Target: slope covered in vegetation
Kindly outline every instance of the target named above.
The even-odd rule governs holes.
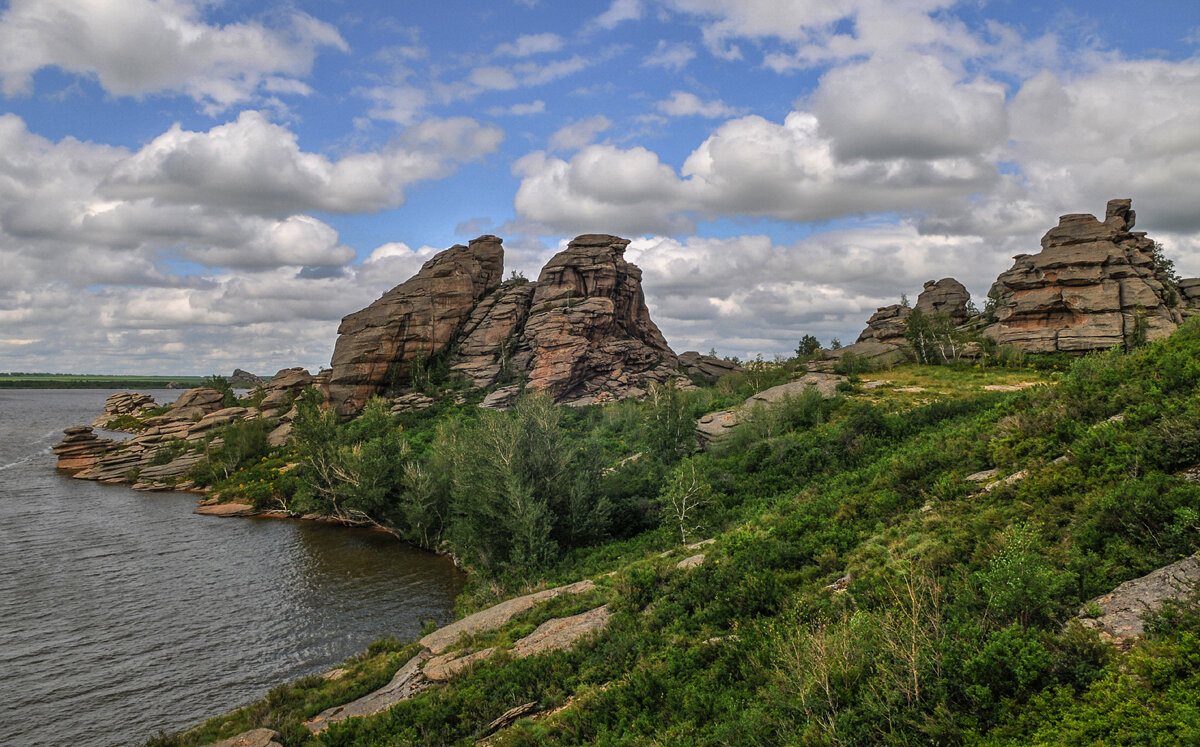
[[[569,410],[530,397],[505,414],[445,403],[425,412],[393,417],[377,402],[355,421],[341,425],[309,401],[295,425],[293,451],[270,454],[223,481],[220,490],[295,509],[372,521],[421,546],[453,552],[474,574],[459,604],[464,614],[536,587],[593,578],[598,588],[584,597],[557,600],[463,644],[476,649],[515,641],[543,621],[608,603],[613,613],[606,631],[572,650],[519,659],[500,653],[378,716],[339,723],[314,738],[301,724],[348,692],[369,691],[403,663],[412,647],[380,643],[338,681],[314,677],[277,689],[262,703],[156,744],[195,744],[260,724],[279,729],[286,744],[362,745],[471,743],[493,732],[492,722],[512,707],[533,702],[535,715],[492,733],[490,744],[863,744],[1194,743],[1200,735],[1200,611],[1191,601],[1167,609],[1146,638],[1125,653],[1073,621],[1088,598],[1195,552],[1200,544],[1200,487],[1181,474],[1200,463],[1200,324],[1194,319],[1168,338],[1127,353],[1092,354],[1059,371],[1060,360],[1014,368],[907,367],[850,379],[836,398],[802,395],[756,411],[718,449],[697,453],[691,435],[694,418],[789,377],[791,365],[762,366],[695,391],[656,389],[647,400]],[[681,568],[678,561],[698,551],[704,562]],[[716,540],[699,550],[684,546],[709,536]],[[990,482],[967,478],[994,468]]]

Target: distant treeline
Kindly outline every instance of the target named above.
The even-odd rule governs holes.
[[[172,383],[184,388],[199,386],[205,377],[195,376],[169,377],[165,376],[138,376],[66,374],[12,373],[0,373],[0,388],[58,389],[109,388],[146,388],[161,389]]]

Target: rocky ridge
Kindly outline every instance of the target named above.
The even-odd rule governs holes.
[[[547,392],[560,402],[587,403],[606,393],[619,397],[640,396],[648,385],[677,376],[675,355],[650,317],[641,288],[641,270],[623,259],[628,240],[608,235],[580,235],[546,264],[535,282],[515,277],[502,284],[503,252],[500,239],[488,235],[449,249],[429,260],[416,275],[364,309],[344,318],[332,358],[331,403],[342,416],[357,413],[370,396],[402,385],[431,360],[446,355],[449,368],[477,388],[501,385],[485,402],[488,406],[506,406],[523,387]]]
[[[280,445],[286,440],[295,411],[293,402],[303,389],[316,381],[305,369],[283,369],[258,391],[263,396],[255,407],[225,406],[223,392],[204,387],[187,390],[163,413],[139,419],[138,427],[130,429],[134,437],[121,441],[97,437],[92,426],[77,426],[65,429],[65,438],[52,449],[57,457],[56,467],[74,477],[109,483],[131,483],[136,490],[186,489],[191,486],[183,478],[191,468],[206,458],[205,444],[210,450],[222,444],[220,436],[212,437],[216,428],[235,421],[266,418],[276,426],[267,437],[271,445]],[[123,415],[138,416],[156,408],[153,398],[145,394],[122,392],[108,396],[104,414],[97,421],[103,427]]]

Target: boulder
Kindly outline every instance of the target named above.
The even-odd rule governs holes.
[[[1108,202],[1104,221],[1083,213],[1066,215],[1041,238],[1042,251],[1036,255],[1022,254],[1014,258],[1014,266],[1000,275],[988,294],[996,303],[997,323],[984,331],[993,340],[1031,352],[1084,352],[1130,344],[1140,333],[1150,340],[1170,334],[1182,320],[1179,310],[1170,304],[1169,275],[1154,263],[1155,243],[1140,232],[1131,232],[1136,217],[1127,198]]]
[[[947,314],[956,325],[964,323],[968,317],[968,304],[970,300],[970,293],[962,284],[953,278],[948,277],[937,281],[930,280],[924,284],[923,291],[919,294],[915,308],[927,315],[942,314]]]
[[[837,395],[837,385],[846,379],[842,376],[814,372],[806,374],[794,381],[764,390],[748,398],[738,407],[705,415],[698,419],[695,428],[697,439],[700,445],[705,448],[728,437],[749,410],[755,406],[773,406],[786,397],[796,396],[811,388],[819,392],[823,398],[829,399]]]
[[[707,355],[703,355],[696,351],[687,351],[678,356],[679,369],[687,375],[693,377],[710,380],[715,380],[729,374],[741,372],[743,368],[735,362]]]
[[[1167,600],[1182,600],[1200,583],[1200,561],[1195,554],[1180,561],[1158,569],[1142,577],[1123,583],[1110,592],[1090,601],[1086,607],[1097,606],[1102,613],[1097,617],[1081,617],[1080,622],[1083,626],[1094,629],[1123,645],[1145,633],[1144,618],[1146,614],[1159,610]],[[1086,615],[1086,609],[1080,615]]]
[[[366,308],[346,316],[340,325],[332,359],[332,372],[329,384],[330,402],[339,414],[348,416],[359,412],[369,397],[382,392],[390,385],[407,380],[413,360],[418,357],[427,360],[442,353],[458,336],[480,300],[500,286],[503,268],[503,251],[500,239],[494,236],[481,236],[465,246],[458,245],[440,253],[428,261],[415,276],[392,289]]]
[[[1178,282],[1177,287],[1181,302],[1191,308],[1200,307],[1200,278],[1184,278]]]

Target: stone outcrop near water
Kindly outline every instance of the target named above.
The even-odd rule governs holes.
[[[256,407],[224,406],[223,392],[202,386],[185,391],[164,413],[145,416],[157,406],[152,396],[124,391],[108,396],[104,414],[95,420],[98,427],[112,426],[122,416],[129,415],[137,419],[137,425],[129,430],[135,436],[125,441],[98,438],[90,426],[77,426],[65,429],[65,438],[53,448],[57,458],[57,468],[77,478],[110,483],[129,483],[136,490],[188,489],[186,474],[223,443],[219,436],[213,437],[219,427],[237,421],[265,418],[274,428],[268,435],[270,445],[279,446],[287,440],[292,419],[296,414],[294,402],[304,388],[323,383],[303,368],[282,369],[256,392],[261,396]]]
[[[401,387],[434,358],[447,355],[449,368],[478,388],[501,385],[485,402],[485,406],[507,406],[523,387],[551,394],[558,401],[585,403],[606,392],[617,397],[640,396],[648,385],[677,376],[677,358],[652,320],[644,299],[640,269],[623,259],[628,240],[609,235],[593,234],[578,236],[548,262],[534,283],[515,277],[502,284],[503,250],[498,237],[484,236],[442,252],[425,264],[417,275],[388,292],[375,303],[343,319],[333,354],[330,400],[340,415],[357,414],[370,396]]]
[[[985,332],[995,340],[1031,352],[1083,352],[1127,344],[1140,335],[1150,340],[1170,334],[1182,320],[1176,300],[1171,299],[1170,278],[1154,261],[1155,242],[1141,232],[1132,232],[1136,218],[1129,199],[1109,200],[1103,221],[1087,214],[1067,214],[1041,238],[1042,251],[1035,255],[1017,255],[1013,267],[999,276],[989,295],[996,299],[997,323]]]

